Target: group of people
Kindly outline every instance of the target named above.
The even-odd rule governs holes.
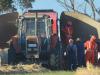
[[[64,56],[66,56],[66,59],[63,60],[67,60],[66,63],[67,69],[70,70],[74,70],[78,67],[83,67],[87,65],[87,63],[90,63],[94,65],[95,63],[96,57],[97,47],[98,49],[96,41],[96,36],[95,35],[91,35],[90,39],[85,42],[83,42],[82,43],[81,38],[77,38],[75,42],[74,41],[72,38],[73,38],[73,29],[72,24],[73,23],[69,22],[68,23],[64,28],[62,31],[64,33],[65,33],[66,40],[64,41],[66,46],[65,47]]]
[[[76,42],[75,44],[73,39],[69,39],[69,43],[66,47],[66,52],[65,50],[64,54],[67,58],[68,59],[64,59],[68,61],[66,63],[67,65],[66,66],[68,70],[74,70],[78,67],[82,67],[85,66],[85,54],[84,45],[80,38],[77,38]]]

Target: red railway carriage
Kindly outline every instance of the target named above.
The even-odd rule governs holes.
[[[49,16],[49,17],[53,23],[52,22],[52,26],[51,30],[52,28],[52,33],[55,34],[57,34],[57,20],[58,16],[57,12],[56,12],[52,10],[29,10],[29,12],[23,14],[26,16],[31,16],[36,15],[34,16],[38,17],[38,15],[44,15],[45,17],[45,15]]]
[[[58,37],[51,38],[54,37],[51,35],[55,35],[58,36],[58,32],[57,28],[58,30],[57,23],[57,13],[55,11],[51,10],[28,10],[28,12],[26,12],[21,16],[19,17],[18,21],[17,25],[18,23],[18,34],[15,36],[13,36],[10,48],[10,50],[9,55],[14,58],[10,58],[9,56],[9,63],[10,63],[17,60],[19,63],[19,58],[21,61],[24,57],[25,58],[32,61],[33,62],[38,59],[42,61],[45,60],[45,61],[49,61],[51,47],[54,47],[51,45],[57,46],[55,45],[57,41],[56,40],[58,39],[55,40],[54,39]],[[15,57],[11,56],[12,53],[12,56],[15,52]],[[52,43],[52,40],[54,40],[54,43]],[[22,59],[20,58],[23,57]],[[43,61],[42,63],[44,63]]]

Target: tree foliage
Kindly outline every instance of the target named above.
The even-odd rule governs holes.
[[[32,6],[32,2],[36,1],[34,0],[17,0],[19,4],[20,7],[25,8],[31,8]]]
[[[0,10],[9,10],[7,9],[12,8],[12,6],[13,0],[0,0]]]
[[[17,6],[20,6],[18,7],[25,9],[23,8],[28,8],[32,7],[32,2],[36,1],[34,0],[0,0],[0,12],[5,11],[13,10],[11,11],[13,11],[17,9],[16,5]]]

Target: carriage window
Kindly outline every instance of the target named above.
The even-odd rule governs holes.
[[[23,21],[26,26],[26,35],[35,35],[35,19],[33,18],[29,18],[31,19],[26,19]]]
[[[48,19],[47,24],[48,22],[47,26],[48,24],[48,30],[47,28],[48,32],[49,37],[51,35],[51,31],[52,25],[51,19]]]
[[[45,29],[45,19],[43,18],[38,18],[37,25],[37,35],[39,35],[44,34],[46,30]]]

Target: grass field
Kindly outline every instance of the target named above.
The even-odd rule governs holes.
[[[79,68],[78,67],[76,71],[53,71],[43,68],[42,69],[42,70],[38,68],[40,66],[38,66],[34,64],[35,65],[23,65],[19,67],[18,66],[16,67],[9,66],[1,67],[0,72],[0,73],[4,73],[2,74],[0,74],[1,75],[100,75],[100,67],[93,66],[92,64],[87,64],[87,67]]]
[[[18,74],[0,74],[1,75],[74,75],[74,72],[61,71],[53,71],[49,72],[45,72],[35,73],[30,73]]]

